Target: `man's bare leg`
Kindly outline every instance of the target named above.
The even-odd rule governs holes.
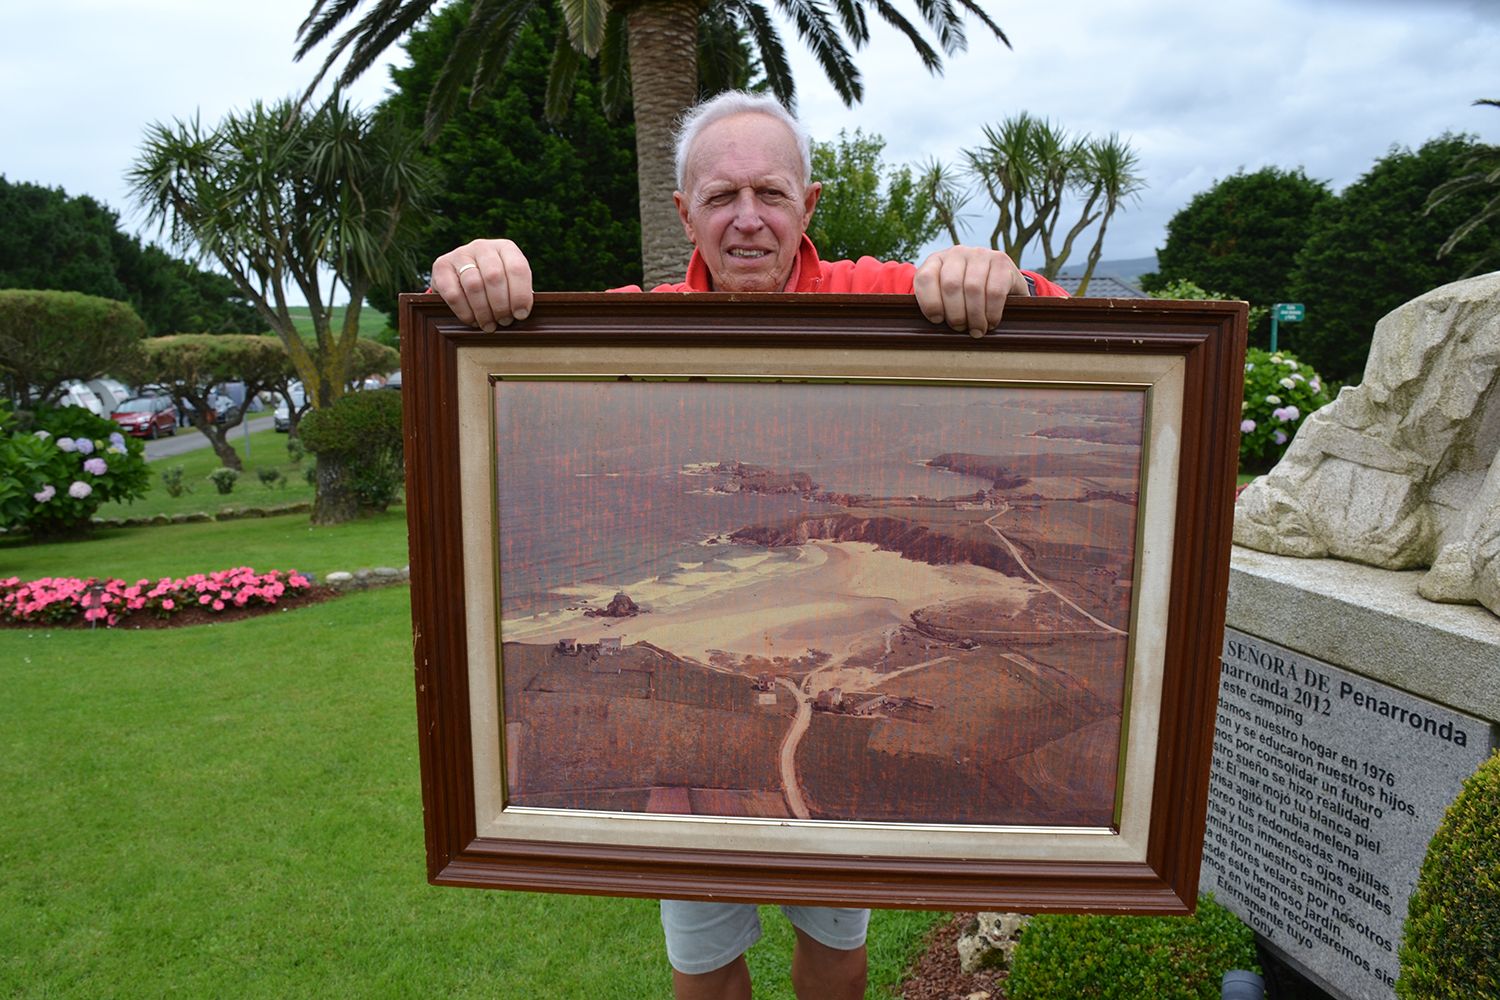
[[[834,949],[820,943],[795,926],[796,939],[791,969],[791,976],[796,996],[801,1000],[864,1000],[867,977],[867,951],[864,945],[848,950]]]
[[[745,958],[741,955],[729,964],[707,973],[691,975],[673,969],[673,987],[676,1000],[751,1000],[751,978]]]

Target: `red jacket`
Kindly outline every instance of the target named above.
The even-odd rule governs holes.
[[[822,261],[811,241],[804,235],[786,290],[799,293],[865,293],[912,294],[916,265],[904,262],[883,262],[867,256],[856,260]],[[689,263],[685,282],[657,285],[652,292],[703,292],[712,290],[708,268],[695,248]],[[1022,271],[1033,281],[1038,296],[1067,297],[1067,291],[1045,278],[1030,271]],[[640,286],[630,285],[610,290],[621,292],[640,292]]]

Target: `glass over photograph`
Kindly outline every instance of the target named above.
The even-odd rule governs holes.
[[[495,375],[492,384],[500,607],[499,691],[507,807],[886,823],[1107,828],[1116,823],[1147,402],[1140,387],[942,383],[544,379]]]

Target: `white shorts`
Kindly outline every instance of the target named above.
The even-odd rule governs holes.
[[[669,962],[677,972],[696,975],[714,971],[735,960],[760,938],[762,932],[756,905],[672,900],[661,901],[661,916]],[[865,909],[795,906],[781,906],[782,910],[792,924],[821,944],[837,950],[854,950],[865,943],[870,911]]]

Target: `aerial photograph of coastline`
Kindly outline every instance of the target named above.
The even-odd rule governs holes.
[[[1111,827],[1119,771],[1146,398],[1134,388],[961,384],[663,381],[551,381],[495,378],[496,519],[500,577],[500,713],[508,806],[664,814],[921,824]]]

